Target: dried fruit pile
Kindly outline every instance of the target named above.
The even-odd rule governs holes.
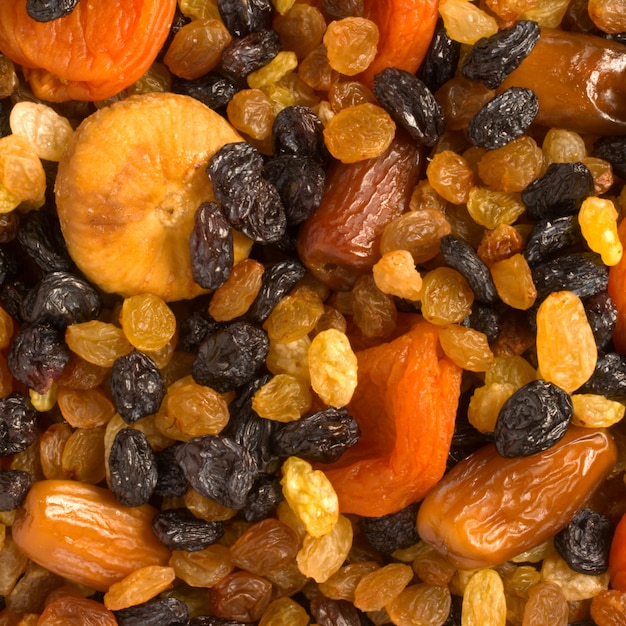
[[[254,0],[15,0],[0,2],[0,626],[110,625],[129,626],[384,626],[616,626],[626,624],[626,210],[625,12],[607,0]]]

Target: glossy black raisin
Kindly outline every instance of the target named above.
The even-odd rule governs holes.
[[[57,218],[44,210],[30,212],[22,221],[16,237],[20,246],[43,272],[66,271],[73,269],[73,264],[65,245]]]
[[[269,350],[269,339],[263,330],[247,322],[239,321],[230,324],[207,337],[200,345],[192,366],[192,376],[197,383],[211,387],[221,393],[237,388],[252,380],[263,365]]]
[[[173,597],[158,597],[142,604],[119,610],[114,612],[117,622],[119,626],[170,626],[177,622],[186,622],[189,615],[189,610],[187,606],[183,601]]]
[[[452,598],[450,610],[448,617],[442,626],[462,626],[462,597],[457,595],[452,595]]]
[[[324,168],[315,160],[294,155],[280,155],[267,161],[263,169],[263,177],[271,183],[277,190],[285,210],[287,225],[292,227],[300,224],[310,217],[319,206],[324,192],[326,173]]]
[[[531,89],[519,87],[511,87],[496,96],[481,108],[470,121],[467,130],[467,136],[473,145],[490,150],[502,147],[526,132],[536,117],[539,105],[537,96]]]
[[[526,384],[519,389],[504,403],[497,417],[494,433],[494,442],[499,455],[506,457],[516,457],[527,456],[547,449],[559,441],[565,434],[571,422],[573,407],[570,395],[555,384],[540,379]]]
[[[117,358],[113,365],[110,380],[110,388],[114,405],[118,413],[127,423],[132,424],[141,418],[156,413],[159,409],[165,394],[164,382],[160,372],[154,361],[148,356],[142,352],[135,350],[127,355]]]
[[[417,73],[417,77],[425,84],[432,93],[435,93],[442,85],[455,76],[460,56],[461,44],[449,38],[444,25],[443,20],[439,17],[432,39],[425,57]]]
[[[611,164],[613,172],[622,180],[626,180],[626,137],[620,136],[610,136],[598,139],[594,144],[592,150],[592,156],[605,160]]]
[[[0,511],[5,512],[17,509],[23,502],[28,492],[33,481],[31,474],[22,470],[14,469],[12,470],[0,471]]]
[[[231,438],[220,435],[205,435],[186,442],[176,450],[176,459],[191,487],[203,495],[229,508],[238,510],[244,508],[249,494],[258,476],[257,465],[249,451]]]
[[[226,77],[215,73],[210,73],[195,79],[187,80],[175,77],[172,83],[172,92],[187,95],[196,99],[212,109],[220,112],[225,111],[228,104],[235,94],[239,89],[233,81]]]
[[[155,452],[155,456],[157,469],[157,481],[154,490],[154,494],[163,497],[180,497],[185,494],[189,486],[183,472],[178,463],[175,456],[176,450],[183,442],[176,442],[170,446]]]
[[[259,69],[269,63],[281,50],[280,38],[277,32],[271,29],[265,29],[250,33],[244,37],[233,40],[222,52],[220,63],[221,71],[234,81],[245,79],[247,75]]]
[[[513,26],[499,31],[490,37],[479,39],[472,47],[462,66],[462,75],[471,80],[482,81],[489,89],[496,89],[503,81],[531,52],[540,38],[540,30],[538,22],[527,20],[519,20]]]
[[[445,128],[445,121],[443,109],[427,86],[415,75],[407,71],[396,68],[389,67],[376,74],[373,85],[373,92],[381,106],[386,110],[397,124],[406,130],[413,140],[420,145],[431,147],[436,143]]]
[[[532,268],[531,274],[537,291],[537,302],[541,302],[551,293],[557,291],[572,291],[582,299],[607,290],[608,284],[608,272],[606,266],[596,261],[595,257],[591,257],[584,254],[572,253],[555,258]]]
[[[62,271],[57,271],[45,275],[42,279],[29,293],[24,303],[24,312],[27,321],[48,322],[62,329],[71,324],[86,322],[97,318],[101,310],[102,300],[98,291],[87,281],[71,273]]]
[[[29,324],[25,324],[20,327],[9,350],[7,361],[9,370],[16,380],[39,393],[44,394],[49,390],[52,384],[62,373],[70,358],[70,351],[64,340],[64,333],[48,322],[36,322]]]
[[[3,306],[10,315],[19,323],[24,322],[24,303],[27,299],[30,293],[30,287],[22,281],[17,279],[11,279],[3,283],[0,293],[0,297]]]
[[[345,600],[337,600],[328,598],[322,595],[318,595],[311,600],[310,605],[310,611],[316,622],[319,626],[361,626],[361,621],[359,611],[355,608],[353,604]]]
[[[222,325],[218,322],[205,310],[199,310],[191,313],[186,317],[181,320],[179,327],[179,338],[178,345],[185,351],[192,353],[196,353],[201,343],[211,334],[217,331]]]
[[[582,234],[577,215],[568,215],[551,219],[543,219],[536,222],[533,227],[526,241],[526,247],[524,251],[524,256],[531,267],[539,264],[563,250],[582,242]]]
[[[584,199],[593,194],[594,186],[593,177],[590,171],[583,163],[578,162],[568,163],[550,163],[544,175],[533,181],[523,190],[521,198],[527,210],[528,217],[533,220],[551,220],[568,215],[576,215]]]
[[[196,616],[192,618],[187,622],[187,626],[250,626],[244,623],[226,618],[206,615],[201,616]]]
[[[239,516],[247,522],[252,523],[260,521],[274,515],[277,505],[284,499],[279,479],[272,476],[261,476],[255,483],[248,495],[245,507],[239,511]]]
[[[420,540],[416,530],[416,521],[419,504],[413,503],[396,512],[378,517],[361,518],[358,525],[371,546],[384,554],[390,554],[399,549],[403,549],[415,544]]]
[[[345,408],[338,409],[331,407],[322,410],[285,425],[278,429],[272,436],[272,447],[275,453],[280,456],[301,456],[312,461],[331,463],[338,460],[344,452],[358,442],[360,435],[360,430],[356,421]]]
[[[500,311],[491,306],[482,304],[479,302],[475,302],[469,315],[462,321],[461,325],[474,329],[486,335],[489,342],[495,341],[502,330],[502,317]]]
[[[304,276],[306,272],[304,265],[297,259],[293,258],[274,262],[266,267],[262,276],[262,283],[259,293],[245,315],[248,320],[259,325],[266,321],[271,312],[281,298],[287,294]]]
[[[3,284],[10,277],[14,277],[18,270],[18,261],[13,250],[8,246],[0,245],[0,284]]]
[[[595,339],[597,348],[602,351],[610,344],[617,319],[617,309],[610,295],[606,292],[601,292],[583,300],[585,311]]]
[[[29,398],[21,392],[13,392],[5,398],[0,399],[0,457],[8,457],[23,451],[36,441],[37,435],[37,412],[32,405]]]
[[[218,541],[224,535],[224,527],[222,522],[216,521],[211,522],[197,517],[187,508],[173,508],[157,513],[152,522],[152,530],[161,543],[172,550],[199,551]]]
[[[110,489],[118,501],[125,506],[139,506],[148,502],[154,492],[158,477],[157,463],[155,455],[145,434],[135,428],[122,428],[116,435],[112,444],[108,460],[108,464],[110,479]]]
[[[572,519],[566,527],[554,536],[554,547],[572,570],[582,574],[594,576],[604,574],[608,569],[609,554],[614,531],[614,525],[608,517],[589,508],[584,508]]]
[[[485,304],[492,304],[498,302],[499,298],[490,272],[488,268],[479,257],[475,249],[466,240],[451,234],[443,237],[440,241],[440,249],[443,257],[447,264],[464,276],[474,293],[475,299],[479,302]]]
[[[225,25],[233,37],[243,37],[252,32],[270,28],[274,10],[271,0],[218,0],[217,3],[219,12]]]
[[[40,22],[47,22],[58,19],[70,14],[78,3],[78,0],[26,0],[26,10],[29,16],[34,20]]]
[[[264,165],[263,157],[259,151],[248,142],[226,143],[211,159],[207,168],[207,172],[212,182],[215,195],[220,202],[232,192],[235,181],[259,175]]]
[[[212,290],[217,288],[223,284],[230,274],[234,261],[234,250],[232,230],[229,223],[222,213],[217,203],[213,202],[206,202],[199,206],[194,215],[194,225],[190,237],[190,256],[193,280],[203,288]]]
[[[604,354],[599,355],[593,374],[589,379],[578,391],[581,393],[587,393],[601,395],[614,400],[623,401],[626,399],[626,357],[614,352],[609,352]]]
[[[328,160],[328,152],[324,142],[323,125],[319,117],[311,108],[304,105],[294,105],[283,108],[276,116],[272,128],[272,135],[273,151],[276,156],[287,154],[313,159],[325,166]]]

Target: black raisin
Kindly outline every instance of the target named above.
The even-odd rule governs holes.
[[[148,356],[142,352],[134,350],[130,354],[117,358],[112,367],[110,382],[110,386],[113,402],[117,411],[124,420],[130,424],[141,418],[156,413],[159,409],[165,393],[164,383],[160,372],[154,361]]]
[[[183,472],[178,463],[175,456],[176,450],[183,442],[177,442],[161,450],[155,452],[155,456],[157,469],[157,480],[153,494],[164,497],[179,497],[185,494],[189,486]]]
[[[261,476],[255,483],[248,495],[245,507],[239,511],[239,515],[247,522],[252,523],[260,521],[273,515],[279,503],[284,499],[280,482],[278,479],[271,476]]]
[[[179,622],[186,622],[189,614],[189,610],[187,606],[183,601],[173,597],[159,597],[141,604],[127,608],[115,611],[115,617],[119,626],[170,626],[174,623]]]
[[[271,61],[281,50],[281,43],[278,33],[270,28],[250,33],[244,37],[234,40],[223,50],[220,61],[222,72],[235,81],[243,79],[249,74],[261,68]]]
[[[258,475],[255,460],[248,450],[232,439],[219,435],[205,435],[186,442],[176,450],[176,459],[191,487],[203,495],[229,508],[238,510],[245,507],[248,495],[251,490]]]
[[[526,208],[528,217],[533,220],[543,220],[554,219],[568,215],[576,215],[584,199],[593,194],[594,187],[593,176],[590,171],[583,163],[577,162],[569,163],[550,163],[544,175],[533,181],[523,190],[521,198]]]
[[[178,345],[185,351],[192,353],[196,353],[201,343],[211,334],[217,331],[222,326],[205,310],[199,310],[191,313],[186,317],[181,320],[179,328],[179,338]]]
[[[240,387],[250,381],[263,365],[269,350],[269,339],[263,330],[247,322],[241,321],[230,324],[207,337],[200,345],[196,356],[192,364],[192,376],[197,383],[211,387],[221,393]]]
[[[604,574],[608,569],[609,554],[614,531],[614,525],[608,517],[589,508],[584,508],[572,519],[566,527],[554,536],[554,547],[572,570],[582,574],[594,576]]]
[[[352,603],[345,600],[339,600],[328,598],[322,595],[318,595],[310,601],[310,611],[316,622],[319,626],[361,626],[361,621],[359,612]]]
[[[345,408],[338,409],[331,407],[322,410],[285,425],[278,429],[272,436],[272,447],[275,453],[280,456],[301,456],[310,460],[325,463],[331,463],[339,459],[344,452],[358,442],[360,434],[360,430],[356,421]]]
[[[110,479],[110,488],[117,500],[124,506],[139,506],[148,502],[154,492],[158,477],[157,465],[155,455],[145,434],[135,428],[123,428],[117,432],[112,444],[108,460]]]
[[[489,89],[496,89],[503,81],[531,52],[540,38],[540,30],[538,22],[527,20],[519,20],[511,27],[501,30],[489,37],[479,39],[472,47],[462,66],[462,75],[471,80],[482,81]]]
[[[230,79],[215,73],[210,73],[195,79],[187,80],[175,77],[172,83],[172,92],[190,96],[198,100],[210,108],[217,111],[225,110],[228,104],[238,90],[238,88]]]
[[[443,109],[427,86],[415,75],[407,71],[390,67],[383,70],[374,76],[373,92],[381,106],[386,110],[398,125],[405,129],[414,141],[421,145],[433,147],[445,129],[445,122]]]
[[[452,595],[452,598],[450,610],[448,617],[442,626],[462,626],[462,597],[457,595]]]
[[[37,435],[37,413],[27,396],[20,392],[13,392],[5,398],[0,399],[0,457],[11,456],[23,451],[36,441]]]
[[[593,374],[589,379],[578,391],[582,393],[587,393],[601,395],[616,400],[626,400],[626,357],[614,352],[608,352],[607,354],[599,354]]]
[[[197,517],[187,508],[173,508],[157,513],[152,522],[152,530],[161,543],[172,550],[199,551],[218,541],[224,535],[224,527],[222,522],[216,521],[211,522]]]
[[[439,18],[430,44],[425,57],[417,73],[417,77],[425,84],[432,93],[435,93],[442,85],[455,76],[460,56],[461,44],[448,37],[443,20]]]
[[[463,275],[469,284],[477,301],[484,304],[492,304],[498,302],[499,298],[490,272],[488,268],[479,257],[475,249],[466,240],[451,234],[443,236],[440,242],[440,249],[443,257],[448,265]]]
[[[230,274],[234,261],[234,254],[233,235],[230,225],[215,202],[206,202],[199,206],[194,215],[194,224],[190,238],[190,256],[193,280],[204,289],[216,289],[224,283]]]
[[[10,315],[19,323],[24,322],[24,304],[31,292],[28,285],[21,281],[22,280],[9,280],[3,283],[0,294],[0,298],[3,306]]]
[[[481,332],[486,335],[489,342],[495,341],[502,330],[502,324],[501,313],[494,307],[475,302],[469,315],[462,321],[462,325]]]
[[[603,159],[611,164],[613,172],[622,179],[626,181],[626,137],[620,136],[610,136],[598,139],[594,144],[592,150],[592,156]]]
[[[18,270],[18,263],[14,251],[8,246],[0,245],[0,284],[2,284],[10,277],[14,277]]]
[[[324,142],[323,125],[319,117],[311,108],[304,105],[294,105],[283,108],[276,116],[272,128],[272,140],[274,154],[278,156],[286,154],[313,159],[325,166],[328,160],[328,152]]]
[[[14,469],[12,470],[0,471],[0,511],[5,512],[17,509],[23,502],[29,490],[32,483],[32,476],[27,472],[22,470]]]
[[[365,15],[364,0],[322,0],[322,10],[326,16],[332,20],[336,20],[348,17],[362,17]]]
[[[16,380],[39,393],[44,394],[49,390],[52,384],[62,373],[70,358],[70,351],[64,340],[64,333],[48,322],[36,322],[21,326],[10,348],[7,360],[9,370]]]
[[[319,206],[324,192],[326,172],[324,168],[315,160],[294,155],[280,155],[267,161],[263,169],[263,177],[267,180],[277,189],[285,211],[288,226],[297,226],[309,218]]]
[[[531,267],[539,264],[557,253],[582,241],[582,234],[577,215],[568,215],[552,219],[545,219],[537,221],[534,225],[526,241],[526,247],[524,251],[524,256]]]
[[[78,4],[78,0],[27,0],[26,5],[26,10],[29,16],[34,20],[38,22],[47,22],[58,19],[70,14]]]
[[[611,297],[608,292],[601,292],[583,300],[585,311],[595,339],[598,350],[603,350],[608,346],[611,341],[617,318],[617,309]]]
[[[72,270],[73,264],[67,250],[61,232],[58,219],[44,210],[30,212],[22,221],[16,237],[20,246],[43,272],[66,271]]]
[[[271,0],[218,0],[217,4],[219,12],[225,25],[233,37],[243,37],[252,32],[270,28],[274,10]]]
[[[187,626],[249,626],[249,624],[225,618],[206,615],[201,616],[196,616],[188,621]]]
[[[261,324],[266,321],[271,312],[281,298],[287,294],[306,273],[304,265],[298,260],[294,258],[274,262],[266,267],[262,276],[262,283],[261,288],[256,298],[248,310],[246,318],[254,323]]]
[[[497,417],[494,433],[494,442],[499,455],[506,457],[514,457],[527,456],[547,449],[559,441],[565,434],[571,422],[573,407],[569,394],[554,384],[540,379],[526,384],[519,389],[504,403]]]
[[[502,147],[526,132],[534,120],[538,112],[538,99],[535,93],[531,89],[519,87],[510,87],[484,105],[470,120],[467,131],[467,136],[473,145],[490,150]]]
[[[419,503],[413,503],[396,512],[378,517],[361,518],[358,525],[371,546],[384,554],[390,554],[399,549],[403,549],[415,544],[420,540],[416,530],[416,521]]]

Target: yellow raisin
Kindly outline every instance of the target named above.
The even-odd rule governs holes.
[[[175,578],[175,572],[172,567],[163,565],[148,565],[134,571],[118,582],[112,584],[104,595],[103,602],[107,609],[114,611],[138,605],[151,599],[167,589],[173,582]]]
[[[395,250],[383,254],[379,261],[373,266],[373,276],[377,286],[382,292],[402,298],[415,301],[419,299],[422,283],[421,275],[417,270],[411,253],[406,250]]]
[[[124,298],[121,314],[121,323],[124,333],[130,342],[136,349],[144,351],[157,351],[165,347],[176,331],[176,319],[173,312],[162,298],[149,293]]]
[[[255,89],[261,89],[272,84],[277,82],[289,73],[296,69],[298,62],[295,52],[282,50],[271,61],[261,68],[251,73],[247,77],[247,81],[250,88]]]
[[[618,213],[612,201],[608,199],[591,196],[584,199],[578,214],[578,218],[583,236],[591,249],[600,254],[605,265],[612,266],[618,264],[623,254],[623,248],[617,231]]]
[[[468,44],[475,44],[480,38],[492,36],[498,31],[497,21],[490,15],[468,0],[446,0],[439,5],[439,12],[449,37],[457,42]]]
[[[194,552],[186,551],[172,551],[169,564],[175,571],[176,577],[193,587],[209,588],[216,584],[235,569],[230,558],[230,552],[228,548],[220,544],[213,544],[205,548]]]
[[[376,23],[363,17],[347,17],[342,19],[333,21],[328,25],[323,37],[331,67],[340,73],[349,76],[353,76],[365,70],[371,63],[376,55],[379,37],[379,32]]]
[[[498,415],[503,405],[513,394],[516,390],[515,386],[509,383],[492,382],[475,388],[469,402],[467,414],[469,423],[479,431],[485,433],[489,433],[494,432]]]
[[[477,372],[483,372],[490,368],[494,360],[494,356],[490,348],[485,334],[476,330],[454,324],[439,329],[439,340],[444,353],[454,362],[465,370]]]
[[[255,260],[247,258],[234,265],[227,280],[213,292],[209,305],[209,312],[215,321],[230,321],[245,314],[257,296],[261,287],[264,268],[262,264]]]
[[[515,309],[526,310],[534,305],[537,295],[537,291],[532,278],[531,270],[523,254],[517,253],[510,257],[491,264],[490,271],[498,294],[503,302]]]
[[[462,156],[451,150],[443,150],[433,156],[427,167],[426,174],[429,182],[436,192],[448,201],[454,204],[462,204],[468,201],[470,192],[474,185],[474,174],[468,163]]]
[[[227,106],[227,115],[230,122],[235,128],[249,137],[256,140],[266,140],[270,135],[272,126],[275,116],[274,105],[264,91],[260,89],[242,89],[233,96]]]
[[[324,314],[324,305],[319,295],[310,288],[301,288],[281,299],[272,310],[263,326],[268,334],[270,341],[282,343],[290,343],[303,337],[313,330],[319,319]]]
[[[424,275],[421,295],[422,309],[422,314],[427,320],[440,325],[446,325],[452,323],[459,323],[469,315],[474,299],[474,294],[466,279],[456,270],[446,267],[439,267],[429,272]]]
[[[477,223],[490,229],[494,229],[500,225],[513,224],[525,211],[525,206],[518,195],[501,191],[495,191],[481,187],[475,187],[470,190],[467,202],[467,207],[468,211],[472,217]]]
[[[40,207],[44,204],[46,185],[46,175],[40,159],[31,142],[23,137],[13,134],[0,138],[0,182],[9,194],[28,209],[35,209]]]
[[[288,374],[277,374],[256,391],[252,399],[252,407],[260,417],[281,422],[295,421],[311,408],[312,398],[308,385],[303,384],[301,380]]]
[[[505,626],[507,611],[503,583],[499,574],[494,569],[480,569],[471,576],[463,594],[461,626]]]
[[[622,420],[626,411],[626,407],[620,402],[595,394],[575,394],[571,396],[574,410],[571,422],[579,426],[594,428],[607,428]]]
[[[111,367],[116,359],[131,352],[133,347],[120,327],[113,324],[96,320],[69,325],[65,333],[65,339],[70,349],[87,362],[102,367]]]
[[[545,135],[542,145],[542,149],[551,162],[557,163],[578,162],[582,162],[587,155],[587,151],[585,143],[583,139],[578,133],[564,129],[556,128],[550,128]]]
[[[369,573],[364,574],[355,589],[354,606],[363,611],[376,611],[382,609],[399,595],[413,578],[414,571],[410,566],[400,563],[390,563]]]

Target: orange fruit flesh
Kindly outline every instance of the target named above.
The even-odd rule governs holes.
[[[134,96],[97,111],[78,127],[59,164],[55,190],[59,218],[70,255],[87,277],[107,292],[128,296],[150,292],[168,301],[189,299],[206,292],[193,281],[189,245],[196,209],[201,203],[215,199],[206,168],[209,160],[224,144],[243,140],[226,120],[200,102],[189,97],[170,93],[157,93]]]

